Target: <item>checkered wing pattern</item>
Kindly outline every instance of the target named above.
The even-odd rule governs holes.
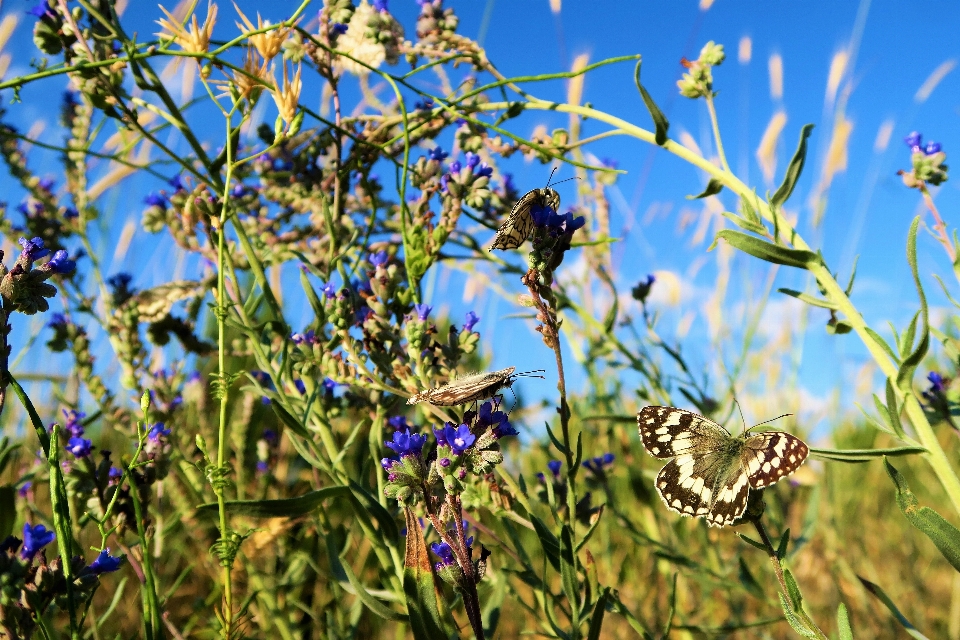
[[[669,459],[657,476],[656,487],[666,507],[684,516],[704,517],[710,526],[729,526],[744,514],[751,488],[759,489],[771,485],[797,469],[804,462],[809,450],[801,440],[785,432],[769,432],[743,437],[733,437],[720,425],[699,415],[672,407],[654,407],[643,408],[638,414],[638,428],[645,448],[652,456]]]
[[[439,406],[454,406],[469,403],[495,395],[499,390],[512,384],[512,376],[516,367],[509,367],[498,371],[474,374],[455,379],[439,387],[423,391],[408,399],[407,404],[415,404],[426,402]]]
[[[808,446],[800,439],[788,433],[782,432],[766,432],[746,437],[741,457],[741,466],[745,471],[752,487],[758,489],[772,485],[798,469],[804,462],[809,452]]]
[[[685,454],[700,454],[719,450],[724,442],[732,437],[721,425],[691,412],[672,407],[656,406],[649,406],[642,409],[637,416],[640,436],[648,453],[658,458],[670,458]]]
[[[555,190],[548,188],[531,190],[520,199],[513,208],[509,216],[498,229],[490,249],[516,249],[526,241],[534,225],[531,209],[534,205],[549,206],[557,211],[560,205],[559,195]]]

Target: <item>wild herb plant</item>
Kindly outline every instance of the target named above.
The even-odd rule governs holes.
[[[0,83],[14,102],[1,117],[0,152],[26,198],[2,223],[6,239],[20,239],[21,254],[0,276],[0,407],[18,443],[0,445],[0,632],[9,637],[374,637],[512,637],[525,632],[566,639],[610,637],[629,629],[644,638],[787,634],[784,619],[800,636],[880,637],[894,620],[920,636],[884,591],[896,577],[935,589],[960,566],[960,531],[916,497],[888,457],[916,457],[925,503],[943,496],[960,512],[960,480],[936,424],[955,428],[955,376],[930,373],[931,388],[918,391],[913,380],[935,338],[960,366],[957,327],[932,327],[916,259],[917,219],[908,234],[907,255],[921,304],[911,323],[887,342],[853,305],[853,273],[842,286],[820,252],[803,240],[784,208],[802,175],[812,126],[805,126],[779,189],[765,197],[736,177],[726,161],[715,105],[724,47],[709,42],[678,83],[681,96],[704,101],[715,137],[717,162],[669,137],[669,123],[641,81],[638,54],[576,67],[568,72],[505,78],[478,43],[458,33],[458,16],[440,0],[422,0],[412,39],[382,0],[305,2],[276,24],[238,14],[240,34],[229,35],[218,6],[208,3],[205,16],[164,12],[156,39],[130,36],[112,0],[60,0],[36,5],[33,39],[43,55],[32,72]],[[618,289],[607,189],[619,176],[614,163],[596,163],[583,149],[609,135],[626,135],[669,152],[709,176],[701,198],[735,198],[714,246],[809,273],[809,291],[780,290],[826,313],[830,334],[856,333],[887,380],[865,425],[836,429],[837,448],[811,448],[825,465],[796,482],[753,493],[743,519],[755,533],[717,529],[667,513],[652,490],[653,464],[641,451],[633,414],[644,405],[685,403],[718,420],[731,412],[737,389],[766,374],[746,366],[751,337],[727,380],[710,384],[659,330],[655,276],[633,277],[631,309]],[[556,364],[544,432],[524,402],[508,414],[499,397],[453,409],[425,404],[409,411],[405,399],[484,365],[479,332],[500,319],[438,317],[445,297],[424,298],[424,278],[441,268],[483,275],[496,288],[522,290],[511,302],[530,319]],[[194,278],[144,284],[137,274],[109,273],[98,251],[106,194],[132,175],[151,175],[164,187],[145,195],[140,227],[193,261]],[[521,195],[502,166],[514,153],[576,174],[576,203],[563,213],[541,203],[530,209],[533,231],[517,253],[490,253],[486,244]],[[28,398],[10,354],[33,339],[15,332],[11,316],[48,313],[49,351],[71,358],[70,386]],[[872,517],[916,546],[891,553],[868,539],[865,554],[886,567],[861,579],[844,558],[868,528],[852,529],[843,515],[860,509],[861,487],[879,484],[880,457],[891,479],[885,508]],[[599,66],[634,63],[634,82],[654,124],[648,130],[582,102],[583,76]],[[16,126],[18,92],[36,83],[62,89],[63,145],[39,144]],[[959,246],[938,213],[928,189],[947,179],[946,152],[911,133],[912,165],[903,182],[921,191],[956,274]],[[60,153],[62,185],[31,171],[26,146]],[[534,112],[567,114],[569,125],[523,137],[514,124]],[[204,88],[200,99],[183,100],[158,65],[174,62]],[[567,101],[539,98],[540,82],[568,80]],[[315,112],[300,98],[306,86],[321,87],[323,108]],[[588,378],[583,391],[570,388],[570,353]],[[936,638],[950,624],[942,613],[923,618]],[[273,127],[258,122],[268,98],[278,113]],[[935,581],[912,573],[921,560],[936,567]],[[891,610],[888,618],[863,597],[868,591]],[[305,307],[311,319],[301,327],[292,320]],[[58,558],[48,562],[45,547],[55,540]],[[12,388],[24,413],[4,400]],[[869,463],[851,471],[838,463]]]

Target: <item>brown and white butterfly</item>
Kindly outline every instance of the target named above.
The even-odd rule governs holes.
[[[432,389],[425,390],[408,399],[407,404],[417,404],[425,401],[438,406],[454,406],[469,403],[497,395],[500,390],[511,387],[517,377],[538,373],[542,370],[514,374],[515,367],[509,367],[498,371],[474,373],[454,379],[443,385]]]
[[[773,431],[751,434],[747,431],[739,436],[732,436],[724,427],[700,415],[673,407],[647,406],[637,414],[639,432],[647,453],[658,458],[671,458],[658,474],[654,485],[667,508],[684,516],[705,517],[709,525],[720,527],[731,524],[742,516],[747,506],[749,489],[759,489],[772,485],[792,473],[803,464],[809,452],[808,446],[800,439],[786,432]]]

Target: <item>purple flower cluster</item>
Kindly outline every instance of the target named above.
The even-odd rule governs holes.
[[[566,234],[571,234],[585,225],[585,218],[581,216],[575,218],[571,212],[561,215],[556,212],[552,207],[548,206],[535,205],[531,207],[530,213],[535,225],[549,230],[560,231]]]
[[[476,324],[480,321],[480,317],[476,315],[474,311],[470,310],[466,315],[464,326],[464,331],[471,332]]]
[[[56,537],[54,532],[46,529],[45,525],[41,524],[33,526],[25,522],[23,530],[23,545],[20,550],[19,554],[22,560],[30,562],[39,551],[43,547],[52,542]]]
[[[432,306],[429,306],[424,303],[422,304],[416,304],[414,305],[418,318],[422,322],[426,322],[433,308]]]
[[[465,165],[475,177],[476,178],[488,177],[492,176],[493,169],[485,163],[481,161],[480,156],[468,151],[465,155]],[[448,168],[448,172],[441,176],[440,181],[442,191],[446,193],[448,189],[448,185],[450,181],[460,174],[465,166],[459,161],[453,161]],[[441,150],[442,157],[446,157],[447,154],[442,154]],[[433,150],[430,155],[433,159]],[[440,150],[438,146],[434,151]]]
[[[593,458],[582,463],[582,466],[596,474],[600,474],[604,469],[604,468],[612,465],[615,459],[614,453],[607,452],[602,456]]]
[[[942,148],[940,143],[933,141],[929,141],[924,145],[922,141],[922,134],[916,131],[913,131],[903,139],[913,153],[921,152],[929,156],[940,152]]]
[[[409,429],[403,429],[402,431],[398,430],[393,435],[392,440],[385,443],[387,447],[394,451],[401,458],[407,456],[420,454],[426,441],[426,436],[422,434],[412,434]]]
[[[474,444],[477,438],[471,431],[469,424],[461,424],[457,426],[448,421],[442,429],[434,428],[434,432],[438,446],[449,446],[455,454],[460,455]]]

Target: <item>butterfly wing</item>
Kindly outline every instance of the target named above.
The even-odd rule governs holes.
[[[804,462],[809,452],[808,446],[800,439],[788,433],[773,431],[747,436],[741,455],[741,466],[749,480],[750,486],[759,489],[773,484],[797,470]]]
[[[709,513],[722,475],[729,465],[719,453],[712,452],[704,454],[683,454],[669,461],[660,471],[656,480],[656,489],[667,508],[684,516],[703,516]]]
[[[639,432],[645,448],[650,455],[659,458],[669,458],[684,454],[700,454],[721,449],[724,441],[728,440],[731,436],[722,426],[700,415],[673,407],[649,406],[642,409],[637,415]]]
[[[516,203],[508,217],[499,228],[490,249],[515,249],[522,245],[529,235],[534,225],[531,209],[534,205],[549,206],[557,211],[560,205],[559,193],[552,189],[533,189],[527,193]]]
[[[720,527],[729,525],[742,516],[747,507],[750,485],[748,477],[737,460],[733,458],[718,479],[717,489],[713,498],[713,502],[706,517],[708,525]]]

